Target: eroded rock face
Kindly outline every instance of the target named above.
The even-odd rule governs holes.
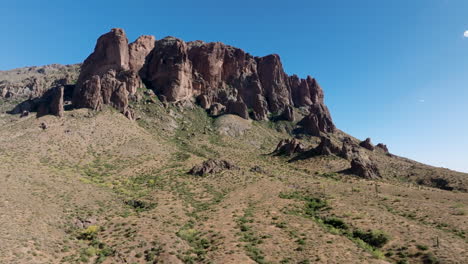
[[[280,141],[277,146],[273,153],[273,154],[278,155],[286,155],[290,156],[297,153],[303,153],[306,149],[304,145],[298,140],[294,138],[290,139],[285,139]]]
[[[145,64],[146,58],[150,52],[154,49],[155,45],[155,36],[144,35],[139,37],[135,42],[129,44],[129,69],[135,72],[139,72]]]
[[[159,95],[164,96],[160,99],[164,101],[175,102],[189,99],[194,95],[192,85],[192,66],[188,56],[188,48],[186,43],[176,38],[171,37],[167,37],[157,41],[153,50],[149,55],[147,63],[142,71],[142,77],[146,85],[154,90]]]
[[[121,29],[112,29],[111,32],[102,35],[98,40],[94,51],[84,62],[81,68],[81,72],[77,82],[72,101],[74,106],[78,108],[91,108],[97,110],[101,109],[103,104],[108,104],[118,109],[128,117],[133,117],[128,106],[129,96],[134,95],[141,82],[138,72],[145,63],[145,59],[150,49],[154,46],[151,42],[153,38],[146,36],[141,37],[129,46],[125,32]]]
[[[225,160],[215,160],[211,159],[206,161],[199,165],[193,167],[189,172],[189,174],[201,176],[204,176],[210,174],[219,173],[225,170],[229,170],[238,169],[238,167],[231,163]]]
[[[303,118],[299,123],[303,126],[304,132],[313,136],[321,136],[321,133],[331,133],[335,132],[336,128],[332,120],[331,116],[327,107],[322,102],[315,104],[311,105],[309,115]]]
[[[360,157],[355,157],[351,162],[351,167],[350,171],[358,176],[368,179],[373,179],[380,178],[381,176],[379,170],[375,164],[375,163],[371,161],[368,157],[362,156],[358,156]]]
[[[252,118],[256,120],[267,120],[270,113],[280,115],[284,119],[291,121],[294,119],[292,107],[296,107],[318,105],[313,109],[320,120],[329,116],[328,110],[323,105],[323,92],[315,80],[309,76],[305,79],[300,79],[296,76],[289,77],[284,71],[280,58],[275,54],[262,57],[254,57],[240,49],[217,42],[213,43],[207,43],[200,41],[188,42],[172,37],[168,37],[157,41],[155,47],[147,58],[146,63],[140,73],[145,85],[154,90],[160,98],[169,102],[177,102],[194,98],[204,109],[210,109],[212,105],[216,103],[226,106],[226,113],[232,113],[245,118]],[[249,110],[247,115],[245,109]],[[326,126],[330,131],[328,123]],[[331,122],[331,117],[327,121]]]
[[[83,63],[74,94],[72,103],[76,107],[85,107],[98,110],[105,104],[111,105],[130,117],[128,104],[135,94],[137,89],[143,83],[149,88],[165,103],[182,103],[195,100],[202,107],[214,115],[225,113],[238,115],[245,119],[266,120],[270,115],[290,121],[294,121],[294,107],[303,107],[309,109],[310,115],[304,118],[304,131],[312,135],[323,133],[332,133],[335,129],[329,112],[323,101],[323,91],[315,79],[309,76],[305,79],[300,79],[297,75],[289,76],[285,73],[279,56],[275,54],[262,57],[255,57],[237,48],[219,42],[207,43],[201,41],[185,42],[172,36],[157,41],[151,36],[142,36],[130,45],[123,29],[113,29],[98,39],[94,52]]]

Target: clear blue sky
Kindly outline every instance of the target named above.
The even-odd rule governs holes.
[[[338,127],[359,138],[371,137],[375,143],[384,141],[393,153],[431,164],[468,172],[468,39],[462,35],[468,28],[468,0],[281,0],[247,0],[228,1],[202,0],[154,1],[62,0],[35,1],[16,0],[3,2],[0,20],[0,70],[31,65],[41,65],[54,63],[69,64],[83,61],[92,50],[98,36],[115,27],[124,27],[131,42],[141,34],[155,35],[158,39],[170,35],[189,40],[221,41],[242,48],[254,55],[280,54],[286,71],[303,77],[309,74],[317,78],[325,90],[326,102]]]

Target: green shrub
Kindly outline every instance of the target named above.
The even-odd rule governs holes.
[[[342,219],[334,217],[331,217],[323,219],[323,223],[327,225],[331,226],[338,229],[346,230],[349,228],[348,226]]]
[[[135,211],[140,212],[147,211],[155,208],[157,204],[149,202],[140,200],[129,200],[124,203],[126,204],[133,208]]]
[[[425,254],[423,258],[423,260],[422,258],[424,264],[436,264],[440,263],[440,262],[432,252]]]
[[[94,240],[96,237],[99,230],[99,226],[93,225],[90,226],[86,228],[87,229],[82,230],[78,236],[78,239],[87,240]]]
[[[415,246],[420,250],[424,251],[428,249],[428,246],[419,244]]]
[[[353,237],[361,239],[363,241],[371,246],[376,248],[380,248],[384,245],[390,240],[389,235],[383,232],[384,231],[377,230],[363,231],[358,229],[353,231]]]

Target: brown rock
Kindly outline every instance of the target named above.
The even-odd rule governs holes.
[[[291,106],[286,106],[281,115],[281,119],[288,121],[294,121],[294,114],[293,107]]]
[[[251,112],[251,117],[256,120],[267,120],[270,113],[290,121],[294,120],[293,107],[310,107],[310,116],[305,119],[305,131],[316,136],[321,132],[330,133],[335,129],[328,110],[323,102],[323,92],[316,80],[309,76],[304,80],[294,75],[290,77],[285,73],[279,56],[275,54],[262,57],[254,57],[238,48],[232,47],[219,42],[207,43],[201,41],[185,42],[172,36],[157,41],[151,36],[142,36],[130,45],[122,29],[115,29],[99,38],[94,52],[84,61],[73,99],[73,104],[77,107],[86,107],[98,109],[104,104],[109,104],[117,108],[123,113],[127,111],[129,97],[133,98],[141,82],[154,91],[163,103],[173,103],[193,101],[193,97],[205,109],[213,109],[214,114],[221,114],[221,105],[226,106],[226,112],[249,118],[249,108]]]
[[[382,143],[380,143],[376,145],[376,148],[378,148],[385,152],[385,153],[389,153],[388,147],[384,144]]]
[[[341,151],[340,156],[346,159],[351,160],[356,157],[360,155],[359,150],[359,146],[355,143],[353,142],[351,138],[349,138],[347,137],[343,139],[342,147]]]
[[[253,119],[258,121],[263,120],[267,120],[268,118],[268,105],[265,99],[262,95],[258,94],[255,97],[254,103],[253,106]]]
[[[132,43],[132,54],[130,55],[129,47],[125,32],[121,29],[112,29],[111,32],[105,34],[98,39],[94,52],[85,60],[81,68],[81,72],[77,82],[72,101],[73,105],[78,108],[84,107],[99,110],[103,104],[109,104],[129,116],[127,108],[130,95],[135,95],[137,88],[141,85],[141,81],[136,71],[144,62],[143,58],[145,53],[150,46],[151,38],[145,37],[139,38],[136,42]],[[130,56],[132,59],[130,67]]]
[[[51,88],[72,83],[76,80],[79,74],[80,64],[70,65],[65,65],[53,64],[51,65],[27,67],[4,71],[0,71],[0,97],[8,98],[17,100],[20,99],[32,99],[41,97]]]
[[[142,77],[145,83],[159,95],[163,95],[168,102],[175,102],[189,99],[194,96],[192,84],[192,65],[190,59],[189,61],[187,44],[181,40],[173,37],[167,37],[157,41],[153,50],[149,55],[144,69],[142,69]]]
[[[310,107],[310,114],[302,119],[300,122],[304,130],[304,132],[313,136],[319,136],[323,133],[334,133],[336,129],[332,121],[331,116],[327,107],[323,104],[319,103],[320,104],[315,104]]]
[[[283,110],[287,106],[292,105],[291,95],[288,87],[287,76],[284,72],[280,58],[277,54],[274,54],[255,59],[257,62],[258,74],[261,84],[265,92],[265,97],[269,104],[269,110],[272,112],[279,112]]]
[[[360,156],[361,157],[356,157],[352,159],[351,163],[351,167],[350,171],[358,176],[368,179],[373,179],[380,178],[381,176],[379,170],[375,164],[370,159],[366,157]]]
[[[249,116],[247,107],[243,101],[240,101],[230,100],[227,105],[226,110],[227,113],[237,115],[245,119],[249,119]]]
[[[204,162],[200,165],[194,166],[189,172],[189,174],[201,176],[204,176],[208,174],[219,173],[225,170],[229,170],[238,169],[237,166],[236,166],[229,162],[224,160],[215,160],[211,159]]]
[[[366,140],[362,141],[359,145],[364,148],[369,150],[372,151],[375,149],[374,145],[371,143],[371,139],[370,138],[366,138]]]
[[[211,107],[211,103],[207,96],[205,95],[201,95],[197,97],[197,103],[204,109],[209,109]]]
[[[328,137],[323,136],[322,138],[321,136],[321,143],[315,148],[315,152],[320,155],[341,155],[341,152],[342,148],[341,148],[337,145]]]
[[[210,115],[214,116],[218,116],[224,113],[226,108],[225,106],[219,103],[215,103],[211,105],[209,111]]]
[[[155,45],[155,37],[153,36],[144,35],[139,37],[135,42],[129,44],[129,69],[133,71],[138,73],[142,68],[145,63],[147,55],[154,49]]]
[[[115,70],[117,71],[129,69],[129,60],[128,41],[125,33],[122,29],[114,28],[109,32],[101,36],[97,41],[94,51],[84,62],[81,68],[81,72],[77,82],[80,83],[91,78],[92,76],[96,75],[100,76],[106,73],[110,70]]]
[[[303,153],[305,150],[305,146],[298,140],[294,138],[290,139],[281,140],[278,144],[276,148],[273,153],[276,155],[286,155],[290,156],[297,153]]]
[[[49,90],[42,96],[38,103],[37,117],[48,115],[54,115],[60,117],[64,116],[64,86],[59,86],[61,87],[56,87]]]

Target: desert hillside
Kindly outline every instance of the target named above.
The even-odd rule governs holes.
[[[423,164],[392,154],[389,146],[355,138],[336,127],[324,102],[324,93],[317,80],[309,76],[303,79],[284,72],[278,55],[255,57],[239,49],[221,43],[187,42],[171,37],[158,40],[151,36],[142,36],[130,45],[122,29],[114,29],[99,38],[93,53],[80,65],[19,69],[0,73],[3,94],[0,99],[0,242],[0,263],[303,263],[466,263],[468,256],[468,179],[466,174]],[[25,82],[38,74],[47,80],[47,88],[31,86]]]

